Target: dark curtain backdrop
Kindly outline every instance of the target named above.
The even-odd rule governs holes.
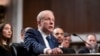
[[[23,26],[24,28],[28,26],[30,26],[36,28],[37,28],[37,24],[36,19],[37,14],[42,10],[46,9],[53,10],[55,14],[56,21],[55,25],[56,23],[56,26],[59,26],[63,28],[64,30],[65,31],[71,33],[83,33],[94,32],[99,33],[100,31],[100,0],[24,0],[23,9]]]

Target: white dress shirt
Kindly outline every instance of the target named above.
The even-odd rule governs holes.
[[[51,49],[47,40],[46,37],[50,35],[45,34],[42,30],[38,29],[42,36],[45,44],[46,46],[45,50],[44,48],[44,52],[45,54],[47,50],[50,49]]]

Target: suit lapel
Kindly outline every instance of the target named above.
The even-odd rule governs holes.
[[[53,42],[53,45],[56,47],[58,47],[58,43],[56,38],[51,34],[51,38]]]
[[[41,34],[37,29],[39,40],[40,40],[39,44],[40,43],[46,47],[45,43]]]

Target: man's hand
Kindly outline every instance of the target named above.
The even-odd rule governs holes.
[[[52,49],[52,54],[62,54],[64,52],[59,48],[56,48]]]
[[[48,49],[46,52],[46,54],[52,54],[52,49]]]
[[[52,49],[48,49],[46,52],[46,54],[62,54],[64,52],[59,48],[54,48]]]

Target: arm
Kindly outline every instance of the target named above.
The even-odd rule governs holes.
[[[45,48],[45,46],[39,43],[39,38],[41,37],[38,37],[37,33],[38,34],[36,30],[32,29],[28,30],[25,34],[25,48],[29,48],[29,52],[31,50],[32,53],[40,54],[43,53],[43,52]]]
[[[44,45],[40,43],[44,41],[41,41],[42,38],[41,38],[41,36],[38,35],[39,33],[38,34],[36,30],[29,30],[26,32],[26,34],[25,34],[25,48],[29,48],[29,51],[31,51],[32,53],[35,53],[35,54],[43,54],[43,53],[51,54],[51,53],[53,54],[54,53],[55,54],[55,53],[62,53],[62,51],[59,48],[49,49],[45,47],[45,44]],[[54,52],[52,53],[52,52]]]

